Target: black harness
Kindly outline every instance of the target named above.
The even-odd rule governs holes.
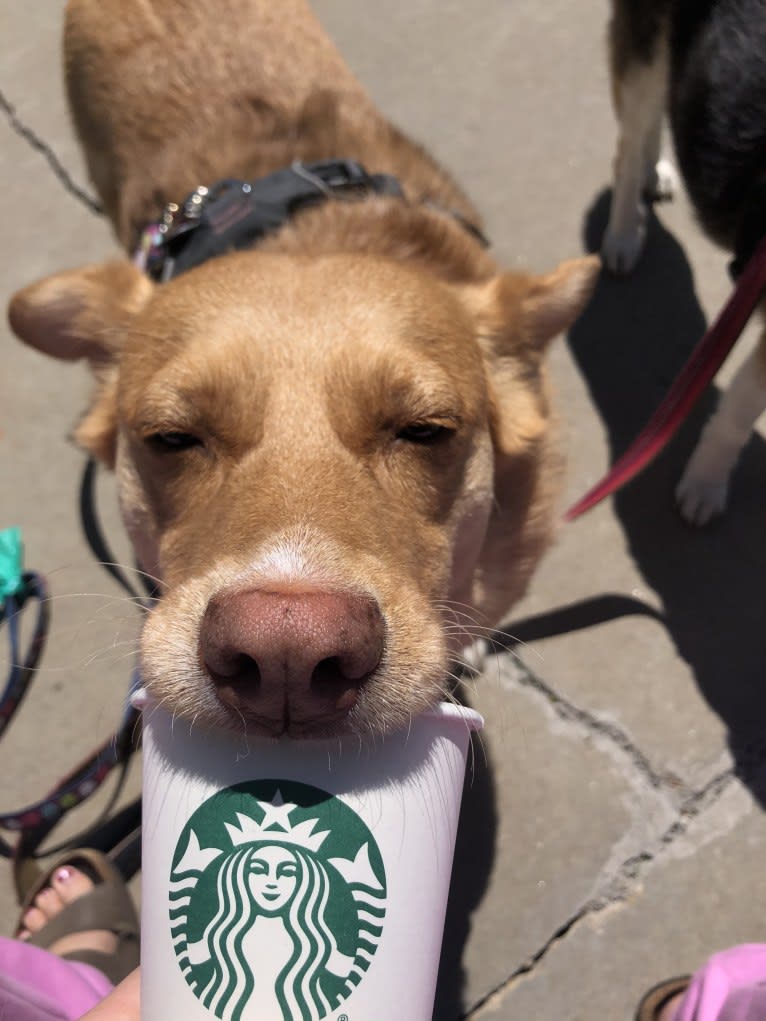
[[[136,257],[137,265],[156,281],[164,282],[219,255],[253,247],[265,236],[279,229],[298,211],[330,199],[353,199],[373,195],[389,196],[404,200],[404,193],[397,179],[387,174],[370,174],[358,163],[346,159],[308,164],[299,162],[252,182],[225,179],[210,187],[200,186],[181,204],[169,203],[160,222],[149,226],[144,230]],[[489,243],[479,229],[454,210],[447,210],[431,202],[432,207],[447,213],[486,247]]]

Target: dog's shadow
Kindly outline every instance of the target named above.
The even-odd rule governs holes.
[[[674,507],[674,490],[704,422],[715,403],[716,393],[712,387],[665,451],[643,474],[615,496],[615,508],[637,568],[662,601],[666,625],[680,657],[688,664],[706,701],[727,727],[729,744],[741,778],[765,801],[757,767],[766,747],[763,721],[766,717],[766,629],[764,589],[766,574],[766,442],[754,433],[742,457],[734,478],[731,506],[726,515],[704,530],[686,526]],[[569,335],[570,350],[588,386],[593,404],[607,431],[612,463],[646,422],[705,329],[705,318],[696,297],[692,271],[679,243],[652,216],[646,252],[634,275],[624,280],[603,274],[592,302]],[[610,195],[600,194],[586,216],[584,230],[588,251],[597,251],[606,222]]]

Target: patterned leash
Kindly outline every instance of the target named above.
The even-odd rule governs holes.
[[[123,788],[131,755],[138,745],[140,713],[131,706],[129,697],[119,727],[115,733],[62,779],[41,799],[17,809],[0,813],[0,828],[18,835],[14,845],[0,836],[0,854],[14,862],[18,889],[24,887],[24,873],[30,873],[29,861],[76,846],[99,846],[99,836]],[[50,618],[47,585],[39,574],[21,570],[21,541],[19,529],[0,530],[0,622],[7,625],[11,666],[7,682],[0,698],[0,736],[4,732],[16,714],[28,692],[45,645]],[[95,823],[56,847],[39,850],[41,844],[66,814],[82,803],[100,787],[112,771],[119,767],[120,771],[115,789]],[[22,654],[20,628],[22,611],[33,602],[37,602],[37,614],[26,653]],[[134,673],[130,694],[138,685],[138,678]]]
[[[571,522],[625,485],[653,460],[667,444],[722,365],[739,337],[766,287],[766,239],[764,237],[744,268],[730,297],[716,320],[703,336],[650,420],[631,445],[601,480],[567,510],[563,519]]]

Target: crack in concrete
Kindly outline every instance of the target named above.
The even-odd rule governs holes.
[[[591,734],[604,738],[619,750],[648,784],[655,790],[672,794],[676,800],[680,797],[690,797],[694,792],[678,775],[668,771],[661,772],[654,769],[649,759],[628,735],[616,724],[603,719],[565,699],[548,684],[532,672],[518,655],[513,655],[518,668],[518,675],[515,679],[522,686],[530,688],[539,694],[563,721],[579,723]]]
[[[99,203],[89,194],[78,186],[51,147],[46,143],[29,127],[23,123],[17,114],[16,109],[7,98],[4,92],[0,88],[0,108],[5,114],[11,128],[47,161],[54,174],[64,188],[94,214],[103,215],[103,210]]]
[[[534,971],[537,966],[548,954],[553,947],[567,936],[572,929],[589,913],[586,904],[561,925],[554,932],[537,951],[528,958],[505,980],[474,1004],[466,1013],[461,1016],[460,1021],[472,1021],[482,1016],[486,1010],[491,1010],[501,1002],[512,986]]]
[[[676,840],[685,835],[691,823],[716,803],[722,795],[737,778],[735,767],[731,767],[716,775],[700,788],[689,795],[683,802],[679,808],[677,817],[659,837],[655,851],[645,850],[630,857],[623,862],[616,875],[608,882],[601,895],[594,896],[588,903],[591,907],[591,911],[598,911],[623,901],[629,896],[632,888],[650,866],[669,849]]]
[[[602,892],[590,898],[546,939],[544,943],[505,979],[474,1004],[462,1017],[460,1021],[477,1021],[485,1012],[494,1009],[521,980],[531,975],[552,950],[583,922],[611,907],[625,903],[646,874],[677,840],[686,833],[691,822],[713,806],[733,782],[738,779],[735,768],[731,767],[715,776],[702,787],[689,795],[679,808],[677,817],[658,839],[654,850],[645,850],[626,859],[613,877],[602,886]]]

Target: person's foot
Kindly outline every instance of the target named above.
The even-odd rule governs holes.
[[[86,874],[72,866],[66,865],[56,870],[49,884],[36,897],[33,905],[23,914],[22,927],[18,933],[18,938],[23,941],[40,930],[69,904],[90,892],[94,887],[94,883]],[[117,949],[117,935],[106,930],[89,930],[68,935],[52,943],[48,949],[59,956],[85,950],[97,951],[112,955]]]

